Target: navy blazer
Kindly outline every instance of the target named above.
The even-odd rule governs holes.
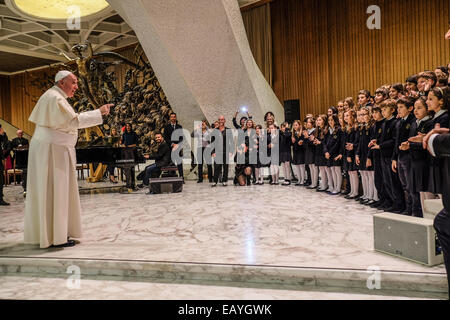
[[[398,120],[394,117],[392,119],[388,120],[386,119],[382,126],[382,131],[378,144],[380,147],[381,155],[386,158],[387,157],[392,158],[395,142],[395,135],[397,123]]]
[[[394,150],[393,151],[392,160],[398,160],[399,158],[403,158],[409,156],[409,151],[405,151],[399,150],[401,143],[406,142],[409,138],[412,125],[416,123],[416,119],[414,115],[410,113],[406,120],[402,119],[399,122],[398,130],[396,133]]]

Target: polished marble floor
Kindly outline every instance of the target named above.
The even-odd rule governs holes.
[[[382,270],[435,273],[446,273],[443,266],[429,267],[375,252],[373,248],[373,216],[377,211],[340,197],[333,197],[295,186],[288,187],[267,185],[246,187],[220,186],[213,188],[208,184],[197,184],[188,180],[181,194],[145,195],[146,189],[132,194],[109,194],[81,195],[84,235],[79,245],[62,250],[45,250],[22,245],[24,201],[19,187],[6,187],[6,198],[12,206],[0,208],[0,256],[10,255],[19,256],[88,258],[186,262],[324,268],[358,269],[363,270],[376,265]]]
[[[399,280],[404,290],[427,291],[440,291],[438,295],[424,296],[443,298],[446,290],[445,269],[443,265],[430,267],[376,252],[373,247],[373,216],[377,211],[337,196],[331,196],[295,186],[262,186],[236,187],[230,184],[226,187],[220,186],[212,189],[209,183],[199,184],[187,180],[182,193],[176,194],[146,195],[147,189],[130,194],[111,193],[105,194],[81,195],[83,236],[75,247],[62,249],[40,249],[35,246],[23,245],[23,219],[25,199],[21,195],[19,186],[9,186],[5,189],[6,199],[12,206],[0,208],[0,263],[33,264],[39,265],[39,273],[47,267],[64,266],[75,259],[89,269],[95,259],[97,270],[92,274],[104,274],[104,269],[121,276],[143,269],[143,273],[160,269],[157,274],[169,269],[181,279],[189,272],[197,274],[203,272],[215,274],[208,279],[223,279],[243,281],[264,281],[281,277],[283,284],[301,276],[304,282],[311,278],[316,286],[325,278],[332,278],[341,272],[339,281],[345,278],[348,283],[358,278],[365,287],[366,270],[373,267],[390,274],[392,289]],[[126,264],[122,273],[109,270],[119,263]],[[160,265],[141,266],[140,263],[155,263]],[[423,289],[430,283],[434,283],[432,289]],[[340,282],[339,286],[346,287],[346,283]],[[396,278],[403,275],[401,281]]]

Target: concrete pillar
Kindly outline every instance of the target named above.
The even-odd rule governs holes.
[[[266,111],[273,111],[279,124],[284,120],[283,108],[259,69],[250,50],[239,6],[236,0],[107,0],[111,5],[134,30],[146,54],[173,109],[177,114],[180,122],[188,130],[193,129],[193,121],[205,118],[211,123],[221,115],[225,115],[228,127],[232,127],[231,119],[238,107],[247,106],[257,123],[263,123],[263,117]]]

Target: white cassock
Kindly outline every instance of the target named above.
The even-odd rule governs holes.
[[[59,87],[55,86],[48,90],[40,97],[28,120],[37,125],[30,144],[28,164],[27,189],[25,208],[24,242],[28,244],[40,244],[40,248],[47,248],[52,245],[58,245],[66,243],[68,237],[81,238],[81,210],[76,170],[76,160],[75,147],[78,136],[78,130],[102,124],[102,116],[99,109],[92,111],[77,114],[67,101],[67,96]]]

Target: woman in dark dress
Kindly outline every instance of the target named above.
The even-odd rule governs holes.
[[[272,185],[279,185],[279,167],[280,163],[279,154],[280,151],[279,146],[280,137],[278,128],[273,124],[269,125],[268,138],[268,153],[271,158],[270,167],[270,172],[272,179],[270,183]],[[275,153],[273,153],[277,151],[278,153],[278,158]]]
[[[304,144],[305,148],[305,165],[309,166],[311,177],[311,184],[306,189],[316,189],[318,185],[318,178],[319,174],[318,169],[315,164],[315,146],[313,142],[310,137],[315,135],[316,130],[315,125],[316,120],[313,116],[306,119],[306,127],[303,131]]]
[[[357,141],[357,128],[355,120],[356,120],[356,112],[352,109],[348,109],[344,114],[344,121],[346,125],[345,132],[346,132],[345,136],[346,140],[345,139],[344,164],[344,170],[347,170],[349,176],[351,191],[345,198],[350,199],[354,199],[358,196],[359,188],[359,181],[357,172],[357,168],[355,162],[355,152],[358,146]]]
[[[312,139],[315,146],[315,164],[319,169],[321,180],[321,184],[317,191],[321,192],[325,192],[328,188],[328,184],[326,172],[327,164],[327,160],[325,157],[324,150],[323,146],[326,140],[328,134],[327,115],[319,115],[316,121],[316,136],[310,136],[310,139]]]
[[[340,193],[342,184],[342,160],[343,156],[342,143],[343,134],[339,124],[339,117],[335,114],[328,117],[329,132],[328,137],[324,146],[324,150],[326,159],[328,160],[327,167],[328,180],[333,182],[329,183],[332,187],[328,192],[332,195],[337,195]]]
[[[367,107],[362,107],[359,112],[362,121],[362,125],[359,131],[359,142],[358,147],[356,151],[355,161],[360,173],[362,181],[363,187],[363,195],[360,200],[362,204],[365,204],[374,201],[374,190],[375,188],[374,181],[375,180],[371,181],[369,171],[373,171],[373,166],[368,167],[367,162],[369,151],[369,145],[372,139],[370,134],[373,121],[371,116],[370,111]]]
[[[263,185],[264,176],[263,171],[264,171],[264,167],[261,162],[260,145],[263,146],[263,139],[266,139],[266,135],[264,134],[265,130],[264,131],[261,125],[256,125],[255,130],[254,143],[257,155],[257,161],[254,167],[255,167],[255,176],[256,180],[255,184],[258,185]]]
[[[295,120],[293,124],[293,128],[291,142],[292,140],[293,158],[292,165],[294,173],[296,176],[298,181],[297,186],[302,186],[306,180],[305,159],[305,148],[303,132],[304,128],[299,120]]]
[[[280,162],[283,168],[284,177],[284,181],[283,186],[291,185],[291,179],[292,181],[291,172],[291,157],[292,133],[290,130],[289,123],[285,122],[281,125],[280,134]]]

